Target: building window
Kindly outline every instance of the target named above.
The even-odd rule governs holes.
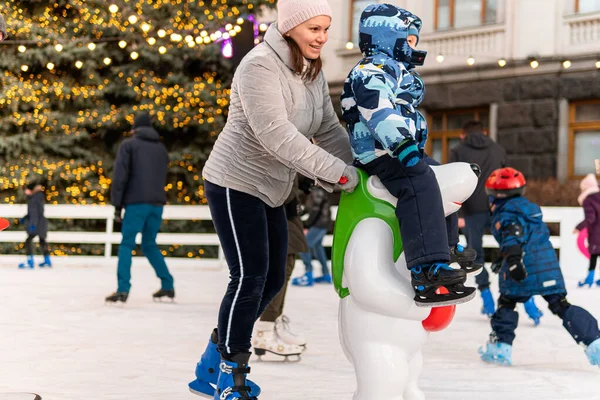
[[[434,24],[436,30],[442,30],[456,28],[470,27],[496,23],[498,10],[498,2],[502,0],[435,0],[435,19]]]
[[[600,100],[577,101],[570,105],[569,134],[569,176],[572,178],[579,178],[589,173],[600,173]]]
[[[374,2],[371,0],[351,0],[350,15],[350,25],[349,39],[352,43],[357,44],[359,43],[359,30],[360,18],[363,11],[368,5]]]
[[[441,163],[445,163],[448,161],[451,149],[459,144],[463,125],[470,120],[474,120],[481,121],[486,129],[489,129],[489,109],[483,108],[481,109],[468,109],[460,110],[438,111],[432,112],[428,114],[428,123],[429,135],[426,147],[426,152],[434,159]]]
[[[596,12],[600,11],[600,0],[574,0],[575,2],[575,13],[585,13]]]

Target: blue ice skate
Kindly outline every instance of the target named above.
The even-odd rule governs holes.
[[[33,269],[34,267],[34,260],[33,255],[29,255],[27,258],[27,261],[24,263],[20,263],[18,266],[19,269]]]
[[[250,370],[248,363],[251,353],[240,353],[234,356],[229,360],[222,359],[219,366],[219,373],[216,391],[214,393],[214,400],[258,400],[257,393],[253,393],[251,388],[248,384],[246,377]]]
[[[594,282],[595,275],[595,271],[591,270],[593,271],[589,271],[587,276],[585,280],[583,281],[578,282],[578,286],[581,287],[583,287],[587,285],[590,289],[591,288]],[[596,282],[600,285],[600,281]]]
[[[481,359],[485,362],[502,365],[512,366],[512,346],[508,344],[504,343],[491,343],[487,342],[485,347],[480,347],[478,351]]]
[[[528,301],[524,303],[524,307],[527,314],[528,314],[529,318],[533,320],[535,326],[538,326],[540,324],[540,320],[543,315],[542,311],[537,307],[532,296]]]
[[[314,281],[312,272],[306,272],[305,274],[299,277],[296,277],[292,279],[292,285],[297,286],[305,286],[309,287],[314,285]]]
[[[198,362],[195,371],[196,379],[188,384],[189,390],[193,393],[202,397],[209,398],[214,398],[219,372],[219,365],[221,358],[217,348],[217,339],[218,337],[216,329],[212,333],[205,351],[202,356],[200,362]],[[257,396],[260,394],[260,388],[253,382],[247,379],[246,383],[250,387],[253,394]]]
[[[314,283],[323,284],[331,284],[332,282],[332,278],[330,274],[329,274],[314,278]]]
[[[591,364],[600,367],[600,338],[593,342],[586,348],[585,352],[587,356],[590,363]]]
[[[489,288],[486,288],[480,292],[481,297],[483,302],[483,305],[481,311],[482,314],[487,316],[488,318],[492,317],[495,311],[495,303],[491,292]]]
[[[47,254],[45,257],[44,255],[44,261],[41,263],[37,265],[40,267],[47,267],[51,268],[52,266],[52,265],[49,254],[48,256]]]

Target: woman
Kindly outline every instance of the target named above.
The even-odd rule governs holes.
[[[315,180],[317,184],[329,191],[337,184],[346,191],[352,191],[359,180],[355,168],[346,164],[353,161],[347,133],[339,123],[328,94],[328,87],[321,69],[320,51],[327,40],[327,33],[331,20],[331,10],[326,0],[280,0],[278,4],[278,21],[269,28],[265,35],[265,40],[246,55],[236,70],[232,85],[228,121],[215,144],[203,171],[206,195],[214,223],[230,269],[230,281],[219,311],[218,332],[213,333],[196,371],[197,379],[188,385],[194,393],[229,400],[234,398],[255,399],[260,388],[246,379],[252,330],[256,320],[284,283],[287,252],[287,223],[283,204],[291,189],[297,171]],[[339,183],[342,176],[348,178]]]

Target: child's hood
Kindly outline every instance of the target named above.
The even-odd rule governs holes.
[[[584,201],[589,195],[600,192],[600,189],[595,174],[588,174],[580,183],[581,194],[578,197],[578,203],[582,206]]]
[[[360,37],[359,46],[364,56],[369,57],[376,54],[381,53],[385,54],[399,62],[406,64],[410,63],[412,50],[407,41],[409,34],[419,34],[422,24],[421,19],[408,11],[390,4],[371,4],[365,9],[361,15],[359,29]]]

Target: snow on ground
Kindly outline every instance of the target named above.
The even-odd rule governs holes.
[[[131,296],[125,306],[106,306],[102,299],[116,288],[115,265],[80,267],[60,266],[60,259],[54,259],[58,266],[50,270],[21,271],[0,258],[0,357],[0,393],[37,392],[46,400],[131,399],[159,400],[201,399],[188,392],[187,384],[194,376],[194,369],[215,324],[218,306],[227,281],[226,270],[194,269],[189,267],[173,268],[177,295],[177,304],[151,302],[151,293],[160,286],[150,267],[134,267]],[[589,366],[582,349],[578,347],[563,328],[559,319],[550,314],[540,297],[536,299],[545,312],[541,327],[535,328],[522,312],[513,354],[515,366],[509,368],[486,365],[479,360],[476,349],[486,341],[490,329],[488,320],[479,314],[479,299],[459,307],[455,320],[447,330],[432,335],[425,353],[425,364],[420,383],[429,400],[509,400],[513,399],[574,400],[600,399],[600,369]],[[332,288],[320,286],[311,288],[289,288],[286,311],[295,329],[309,337],[308,349],[299,363],[253,362],[251,377],[264,388],[260,400],[351,400],[355,385],[353,370],[341,351],[337,329],[337,298]],[[587,308],[600,318],[600,286],[590,290],[575,289],[576,282],[569,281],[569,301]]]

